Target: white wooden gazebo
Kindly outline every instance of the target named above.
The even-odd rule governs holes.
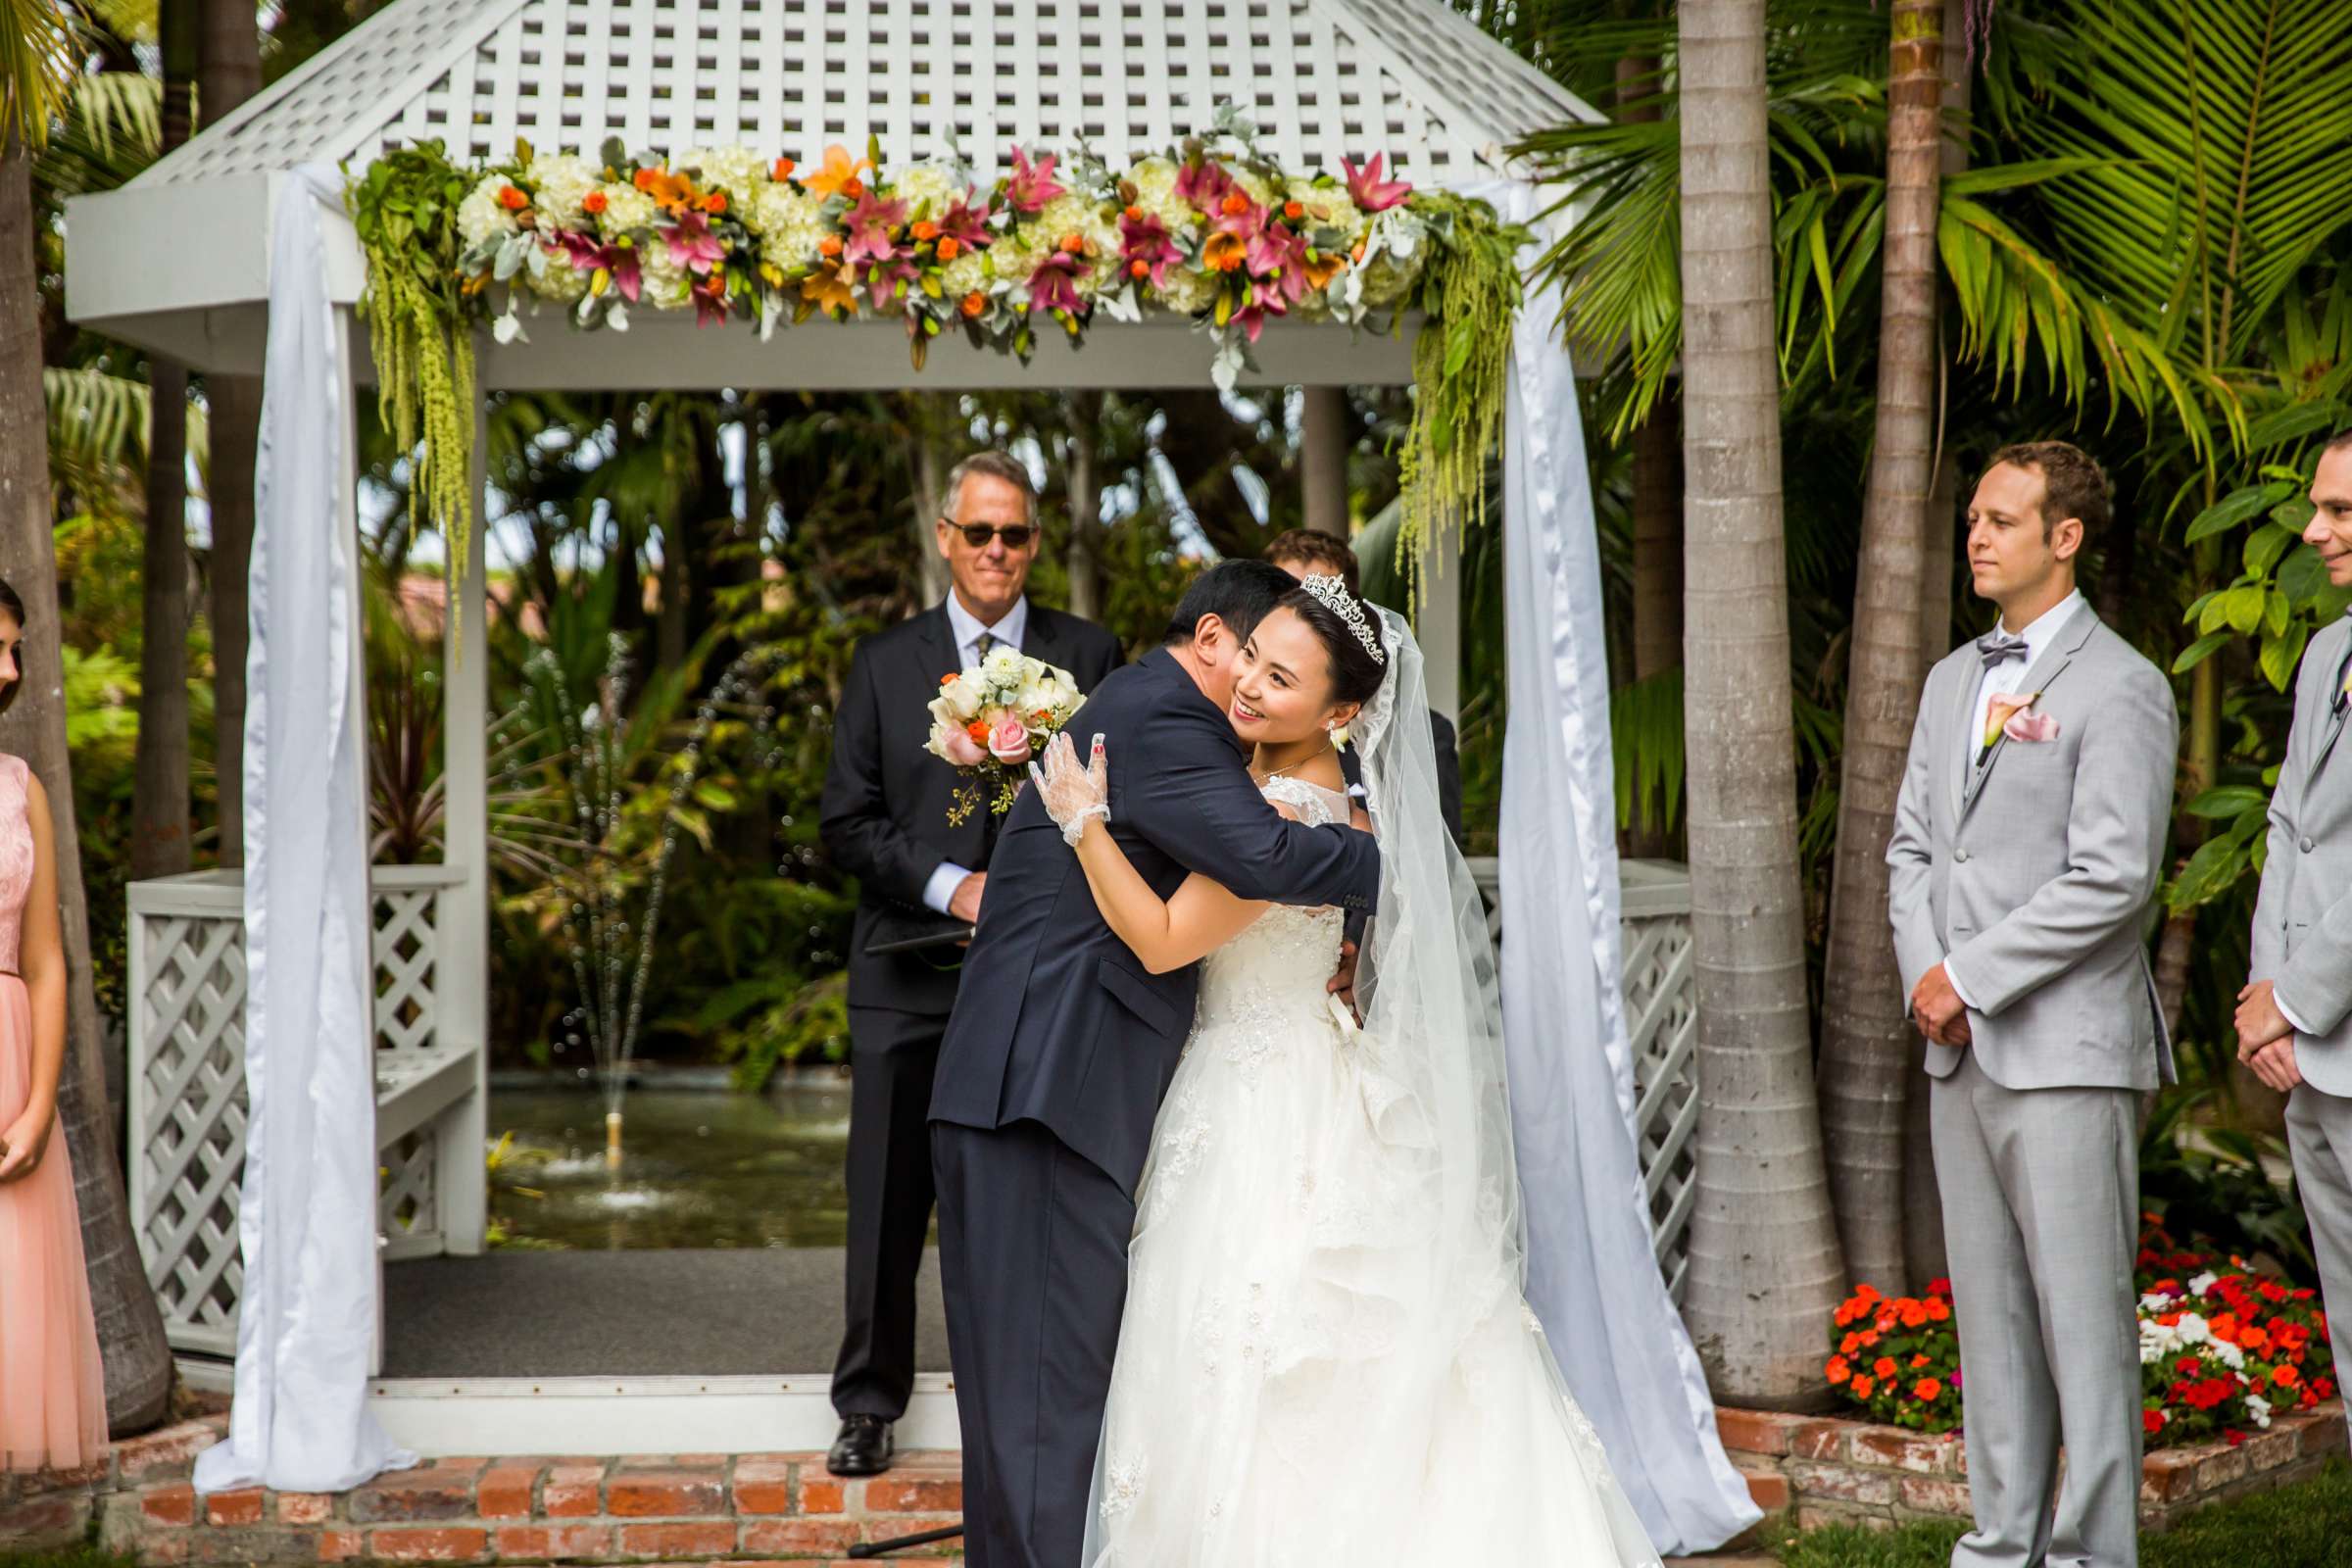
[[[1594,113],[1437,0],[399,0],[121,190],[69,207],[68,306],[74,320],[212,372],[261,372],[271,316],[271,239],[305,164],[360,170],[382,151],[437,137],[461,161],[500,158],[521,137],[543,150],[678,149],[734,142],[802,160],[875,137],[888,164],[958,147],[985,180],[1009,148],[1085,144],[1113,164],[1162,151],[1234,103],[1285,168],[1320,172],[1378,151],[1400,179],[1492,196],[1520,219],[1539,205],[1502,153],[1521,136]],[[1686,891],[1655,870],[1616,879],[1596,572],[1571,383],[1538,380],[1554,300],[1533,301],[1510,416],[1567,432],[1506,461],[1506,520],[1542,531],[1514,561],[1514,618],[1578,645],[1577,666],[1525,691],[1514,660],[1513,716],[1560,702],[1599,729],[1547,761],[1536,807],[1553,813],[1551,900],[1574,904],[1573,937],[1614,969],[1625,916],[1625,987],[1586,979],[1592,1032],[1617,1042],[1622,1101],[1655,1214],[1654,1255],[1679,1275],[1692,1096]],[[369,868],[376,1130],[384,1172],[374,1227],[386,1255],[479,1252],[483,1238],[487,919],[484,532],[476,527],[454,612],[446,692],[446,841],[441,865]],[[205,873],[132,889],[131,1186],[140,1238],[176,1345],[217,1353],[232,1347],[245,1284],[237,1236],[238,1175],[246,1157],[245,964],[253,902],[235,873]],[[1048,340],[1028,366],[943,335],[917,371],[899,324],[808,322],[765,342],[739,326],[698,330],[691,312],[642,311],[626,332],[575,333],[548,315],[519,342],[477,341],[476,494],[485,393],[499,390],[1155,388],[1209,383],[1211,347],[1181,318],[1094,323],[1082,351]],[[701,1393],[691,1407],[653,1388],[628,1418],[627,1448],[657,1449],[672,1422],[684,1446],[810,1447],[828,1427],[821,1375]],[[463,1416],[400,1413],[400,1399],[454,1392],[376,1388],[376,1408],[404,1441],[475,1452],[549,1450],[551,1418],[576,1424],[591,1394],[533,1380],[531,1389],[475,1389]],[[1408,384],[1408,339],[1292,319],[1272,322],[1254,351],[1258,385]],[[373,379],[354,312],[368,281],[355,232],[339,213],[326,219],[324,278],[344,437],[327,526],[348,542],[359,527],[349,430],[353,387]],[[313,748],[318,788],[367,794],[363,760],[270,728],[267,715],[248,726],[248,748]],[[1436,595],[1422,626],[1435,707],[1454,707],[1452,595]],[[903,1442],[953,1443],[952,1396],[931,1380]],[[318,612],[256,594],[256,648]],[[356,626],[351,626],[345,718],[365,711]],[[356,550],[341,550],[345,603],[358,604]],[[248,811],[248,843],[267,845],[270,824]],[[1553,953],[1529,972],[1579,972]],[[1513,929],[1563,930],[1549,913]]]

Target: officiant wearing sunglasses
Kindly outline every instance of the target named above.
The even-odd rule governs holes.
[[[837,1475],[871,1475],[889,1468],[893,1427],[908,1403],[915,1370],[915,1286],[934,1201],[927,1109],[940,1043],[957,992],[964,937],[978,916],[999,821],[985,806],[951,823],[958,774],[924,749],[931,721],[925,710],[947,675],[975,666],[994,649],[1007,647],[1071,672],[1081,693],[1090,691],[1122,661],[1118,642],[1100,625],[1031,603],[1025,585],[1041,542],[1034,491],[1024,466],[1003,453],[982,451],[950,470],[934,534],[953,585],[943,603],[858,642],[840,702],[822,806],[821,837],[834,863],[861,883],[848,971],[852,1086],[845,1331],[831,1388],[841,1425],[828,1466]]]

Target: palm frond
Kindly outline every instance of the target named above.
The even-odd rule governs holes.
[[[49,442],[54,459],[85,476],[114,469],[119,481],[146,461],[151,423],[151,398],[148,384],[95,368],[49,368],[42,372],[48,409]],[[209,470],[209,427],[203,406],[192,401],[187,408],[186,449],[199,476]]]
[[[102,158],[112,161],[121,153],[137,153],[152,161],[160,153],[162,138],[162,84],[160,78],[133,72],[100,72],[79,77],[74,84],[73,119]]]
[[[65,113],[71,83],[78,69],[76,54],[80,28],[74,15],[56,0],[0,0],[0,147],[15,141],[36,151],[47,142],[53,122]]]

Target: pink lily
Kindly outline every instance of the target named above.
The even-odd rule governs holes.
[[[1287,305],[1279,291],[1262,283],[1252,287],[1250,304],[1234,314],[1232,320],[1243,328],[1250,343],[1255,345],[1267,317],[1287,315]]]
[[[1408,182],[1383,180],[1382,175],[1384,155],[1376,153],[1359,169],[1352,162],[1343,159],[1346,180],[1351,198],[1360,211],[1377,213],[1398,205],[1408,197],[1412,188]]]
[[[1149,280],[1155,287],[1164,287],[1169,270],[1182,261],[1182,254],[1173,242],[1163,224],[1154,217],[1147,216],[1141,219],[1121,218],[1122,258],[1132,270],[1133,264],[1140,262],[1147,265]]]
[[[698,327],[726,322],[731,312],[725,272],[722,269],[711,272],[692,286],[691,291],[697,310]]]
[[[1203,213],[1215,213],[1225,194],[1233,187],[1233,181],[1220,164],[1205,160],[1196,165],[1188,165],[1180,171],[1174,188],[1177,195]]]
[[[915,281],[920,275],[920,270],[912,262],[902,256],[891,255],[877,260],[868,265],[864,279],[869,298],[876,310],[884,310],[900,304],[899,283]]]
[[[662,231],[668,248],[671,260],[698,275],[708,274],[712,266],[723,262],[726,254],[725,244],[710,232],[707,219],[699,213],[681,214],[674,225]]]
[[[1297,233],[1281,225],[1266,222],[1248,234],[1249,246],[1245,264],[1253,275],[1260,278],[1278,277],[1287,296],[1296,300],[1303,282],[1304,241]]]
[[[940,239],[952,239],[964,249],[982,249],[987,247],[995,236],[986,224],[991,213],[991,203],[983,198],[976,207],[971,205],[967,194],[966,199],[952,207],[945,216],[937,220]]]
[[[1075,314],[1083,311],[1084,303],[1075,291],[1075,279],[1090,270],[1084,257],[1057,249],[1039,264],[1028,282],[1032,309],[1042,311],[1059,310]]]
[[[887,261],[899,253],[891,232],[904,222],[907,204],[903,200],[881,200],[867,189],[845,219],[849,237],[842,257],[845,263],[854,264],[862,261]]]
[[[560,234],[560,248],[576,270],[608,272],[613,286],[627,302],[636,303],[640,297],[642,273],[635,247],[617,244],[602,246],[589,236],[573,232]]]
[[[1025,214],[1034,214],[1054,199],[1066,193],[1066,188],[1053,179],[1052,174],[1056,160],[1054,154],[1044,155],[1033,163],[1022,149],[1015,147],[1012,153],[1013,172],[1007,183],[1004,193],[1007,204],[1016,211]]]

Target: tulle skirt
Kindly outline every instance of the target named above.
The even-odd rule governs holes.
[[[1175,1075],[1141,1188],[1127,1299],[1092,1498],[1087,1568],[1355,1568],[1355,1564],[1449,1562],[1632,1568],[1658,1560],[1609,1468],[1596,1434],[1569,1396],[1505,1256],[1433,1284],[1430,1260],[1449,1255],[1417,1213],[1410,1166],[1433,1152],[1396,1114],[1393,1088],[1319,1005],[1202,1026]]]
[[[89,1462],[104,1451],[107,1440],[103,1375],[86,1277],[70,1156],[62,1132],[53,1132],[41,1162],[29,1175],[0,1187],[0,1470],[70,1468]],[[28,995],[21,979],[0,974],[0,1128],[14,1122],[29,1099],[32,1028]]]

